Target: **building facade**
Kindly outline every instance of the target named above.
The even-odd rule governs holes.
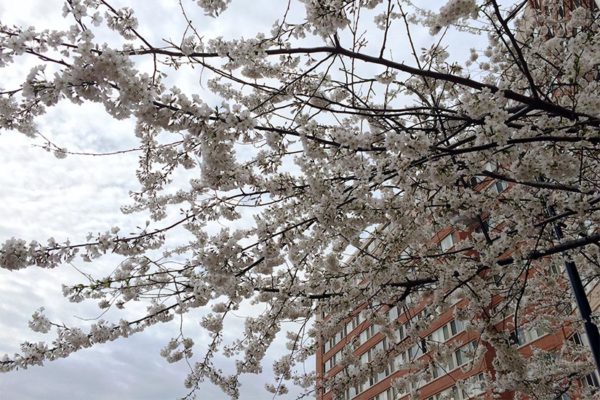
[[[513,393],[491,393],[489,382],[495,375],[494,362],[495,352],[491,345],[485,343],[477,332],[468,328],[469,322],[463,318],[469,314],[460,312],[469,305],[458,290],[451,298],[447,308],[438,310],[431,308],[431,295],[425,294],[409,296],[401,307],[397,306],[386,307],[378,314],[386,314],[385,322],[378,323],[369,318],[364,306],[359,308],[342,324],[336,334],[323,342],[317,352],[317,369],[320,384],[317,389],[317,400],[406,400],[411,399],[434,400],[498,399],[513,399]],[[539,350],[550,352],[561,347],[567,340],[579,345],[585,345],[585,334],[578,332],[568,324],[557,330],[546,330],[525,326],[514,329],[512,314],[496,323],[497,332],[508,333],[508,344],[525,358],[530,357]],[[587,394],[577,397],[563,395],[557,400],[586,399],[588,394],[600,390],[599,374],[595,372],[573,383],[578,392]],[[449,251],[468,233],[447,228],[439,231],[434,243],[440,250]],[[502,181],[488,179],[477,183],[479,190],[491,190],[498,194],[511,189],[511,185]],[[387,361],[384,367],[374,367],[368,378],[356,381],[360,367],[368,367],[372,363],[380,363],[378,355],[387,353]],[[588,287],[588,295],[595,310],[600,310],[600,281]],[[340,390],[335,384],[326,384],[338,378],[350,383]],[[359,367],[345,363],[350,352],[358,362]],[[490,310],[499,303],[498,299],[491,299]],[[416,341],[411,333],[419,329],[419,337]],[[554,270],[555,275],[564,275],[564,270]],[[573,301],[570,313],[577,313]],[[408,344],[399,346],[405,339]]]

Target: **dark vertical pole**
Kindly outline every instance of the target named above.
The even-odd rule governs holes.
[[[566,261],[565,266],[577,304],[581,316],[584,321],[584,325],[590,347],[592,351],[598,372],[600,375],[600,334],[597,326],[593,322],[591,318],[592,312],[582,283],[574,262],[570,261]]]
[[[565,266],[572,289],[580,314],[584,322],[584,327],[595,362],[598,373],[600,374],[600,334],[598,328],[591,319],[592,311],[586,295],[585,290],[575,264],[573,261],[567,260]],[[562,229],[558,223],[554,223],[554,234],[558,240],[563,240],[563,236]],[[556,215],[553,207],[546,207],[549,218]]]

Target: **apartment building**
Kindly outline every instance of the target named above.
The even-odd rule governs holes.
[[[467,303],[459,291],[452,296],[449,306],[442,310],[430,308],[431,300],[428,295],[410,295],[401,307],[393,306],[380,311],[386,315],[385,323],[377,324],[368,318],[369,313],[360,307],[342,324],[336,334],[324,342],[317,353],[317,369],[322,383],[327,379],[346,376],[351,383],[340,392],[334,386],[318,385],[318,400],[406,400],[413,398],[428,400],[443,400],[492,399],[489,382],[494,376],[494,350],[482,340],[477,332],[468,329],[468,322],[460,316]],[[525,327],[514,330],[512,317],[508,314],[506,319],[498,321],[496,325],[498,331],[510,333],[509,344],[525,357],[530,357],[537,350],[551,351],[560,347],[568,340],[581,345],[586,341],[585,335],[566,325],[558,330],[544,330],[539,328]],[[378,361],[377,354],[390,352],[385,368],[379,368],[366,379],[359,382],[352,381],[358,367],[354,365],[344,365],[343,360],[348,353],[352,353],[362,367]],[[448,228],[439,231],[434,244],[444,251],[451,250],[467,233]],[[498,195],[512,187],[506,182],[489,179],[475,182],[479,190],[488,190]],[[582,391],[588,393],[600,388],[600,380],[596,372],[575,383]],[[411,331],[419,327],[425,321],[428,328],[419,332],[420,340],[409,339]],[[513,399],[513,393],[496,394],[494,398]],[[593,299],[597,297],[599,284],[587,293]],[[433,357],[432,352],[445,352],[445,357]],[[408,343],[398,352],[398,344],[406,339]],[[488,218],[486,222],[493,230],[496,225]],[[402,385],[393,384],[399,379],[404,381]],[[560,400],[573,399],[565,394]],[[565,274],[560,270],[555,270],[554,274]],[[390,327],[395,330],[392,336],[389,331]],[[494,308],[495,301],[489,307]],[[391,336],[394,343],[389,343]],[[596,300],[596,308],[600,302]]]
[[[335,387],[320,384],[316,394],[319,400],[401,400],[416,399],[430,400],[513,399],[513,392],[492,394],[489,381],[494,379],[494,349],[483,341],[478,332],[468,329],[468,315],[460,312],[469,303],[458,290],[450,297],[448,306],[443,309],[432,309],[430,294],[414,294],[406,298],[402,306],[383,307],[377,314],[386,314],[385,322],[378,324],[370,318],[365,306],[359,307],[339,328],[335,335],[322,343],[317,353],[317,369],[321,383],[333,377],[348,376],[351,382],[357,366],[344,364],[343,359],[350,351],[363,367],[377,361],[377,353],[388,352],[389,356],[385,368],[380,368],[367,379],[347,385],[342,392],[336,391]],[[556,330],[546,330],[525,325],[515,330],[512,316],[509,312],[504,319],[500,318],[495,325],[498,331],[507,333],[510,345],[526,358],[531,356],[539,350],[550,352],[563,346],[566,340],[585,347],[586,335],[567,324]],[[472,232],[447,227],[437,232],[431,244],[443,252],[450,251],[463,239]],[[487,191],[495,196],[511,190],[512,185],[504,181],[486,178],[472,182],[478,191]],[[595,372],[573,383],[582,394],[600,391],[600,376]],[[593,309],[600,310],[600,280],[587,285],[586,290]],[[493,215],[487,215],[483,224],[492,232],[503,229],[503,223],[493,221]],[[554,268],[549,272],[563,279],[565,293],[570,293],[564,269]],[[419,332],[420,340],[408,340],[411,333],[426,321],[427,328]],[[575,315],[577,310],[573,299],[568,310],[561,311]],[[570,397],[565,394],[557,400],[584,399],[588,397]],[[398,344],[406,339],[409,343],[398,352]],[[445,352],[445,357],[431,357],[432,352]],[[489,162],[484,168],[493,171],[497,166]],[[500,302],[493,298],[490,305],[490,311]],[[405,379],[402,385],[394,384],[399,379]],[[389,334],[389,328],[394,329],[394,335]],[[534,268],[530,274],[538,273]]]

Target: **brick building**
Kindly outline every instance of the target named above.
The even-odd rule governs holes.
[[[352,352],[362,365],[367,365],[373,361],[376,352],[389,350],[388,340],[382,330],[394,326],[396,342],[400,342],[409,336],[409,331],[422,321],[427,321],[427,329],[419,333],[422,340],[393,355],[384,370],[373,374],[363,381],[346,388],[343,393],[336,393],[322,385],[317,390],[319,400],[407,400],[411,391],[424,400],[441,400],[492,399],[492,394],[488,389],[487,380],[492,379],[494,373],[493,360],[495,356],[493,349],[482,341],[477,333],[466,329],[466,321],[456,317],[468,303],[457,291],[446,309],[437,311],[430,308],[430,298],[426,295],[411,295],[402,307],[395,306],[383,309],[387,318],[384,324],[378,324],[367,318],[360,306],[335,335],[321,345],[317,354],[317,370],[321,378],[342,375],[352,375],[352,366],[340,365],[345,352]],[[535,328],[522,328],[515,330],[510,315],[496,325],[499,332],[512,332],[510,342],[524,357],[530,357],[536,349],[551,350],[561,347],[565,341],[571,340],[578,344],[585,342],[585,335],[578,334],[568,325],[556,331],[545,331]],[[443,251],[450,250],[467,233],[448,228],[440,230],[433,243]],[[478,183],[478,190],[489,190],[500,193],[511,188],[506,182],[488,179]],[[595,387],[600,388],[599,376],[595,373],[576,383],[581,389]],[[591,302],[596,307],[600,307],[600,282],[588,289]],[[392,387],[392,380],[405,377],[415,377],[401,391]],[[444,362],[434,361],[429,352],[441,350],[448,352]],[[500,398],[511,399],[512,393],[505,393]],[[565,271],[556,270],[556,275],[563,274]],[[486,350],[483,355],[477,348]],[[497,301],[492,300],[491,309]],[[565,395],[562,400],[571,399]]]

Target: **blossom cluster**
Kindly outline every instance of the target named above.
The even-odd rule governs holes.
[[[432,35],[437,33],[443,28],[457,22],[461,19],[470,17],[472,18],[476,18],[478,10],[478,6],[475,0],[449,0],[444,6],[440,8],[439,13],[429,22],[430,26],[430,32]]]

